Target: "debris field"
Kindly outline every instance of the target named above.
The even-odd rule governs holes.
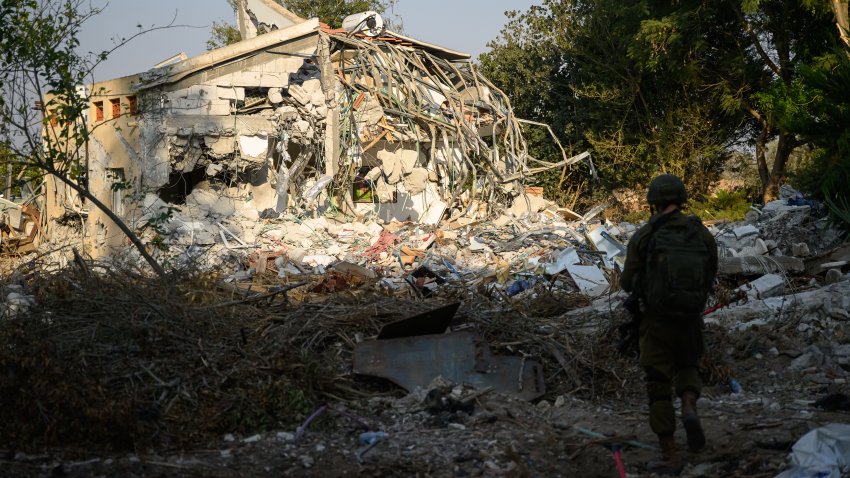
[[[129,267],[80,259],[57,271],[49,266],[48,256],[22,257],[3,285],[2,353],[4,465],[12,476],[48,476],[58,468],[71,477],[95,474],[205,476],[272,473],[296,476],[333,476],[364,473],[385,476],[616,476],[610,445],[619,445],[628,474],[639,477],[658,450],[646,423],[647,408],[636,358],[617,354],[618,326],[628,319],[615,281],[623,246],[637,225],[612,223],[592,213],[568,221],[540,198],[541,209],[525,209],[500,227],[492,223],[426,229],[414,223],[395,223],[379,228],[367,223],[338,223],[327,218],[292,220],[285,217],[264,221],[269,230],[309,228],[310,234],[267,235],[267,247],[234,252],[235,267],[185,273],[166,285]],[[709,444],[700,454],[685,453],[685,476],[772,476],[791,466],[790,447],[811,429],[845,421],[848,404],[848,248],[815,207],[790,205],[784,198],[752,211],[745,222],[711,224],[721,251],[721,277],[705,316],[708,352],[701,369],[708,385],[699,404]]]

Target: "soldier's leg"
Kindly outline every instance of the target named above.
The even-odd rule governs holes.
[[[672,377],[662,369],[667,367],[648,366],[644,368],[646,380],[646,385],[649,402],[650,412],[650,425],[653,432],[660,436],[665,435],[672,435],[675,431],[675,411],[673,403],[672,388]]]
[[[697,412],[697,401],[701,393],[703,383],[698,370],[698,363],[704,349],[701,322],[683,333],[681,345],[676,351],[676,372],[675,383],[676,393],[681,399],[682,421],[686,432],[688,445],[691,451],[698,451],[705,446],[705,436]]]

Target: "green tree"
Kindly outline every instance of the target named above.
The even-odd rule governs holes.
[[[16,169],[25,168],[42,176],[51,175],[108,216],[134,244],[140,254],[160,277],[165,278],[165,271],[148,252],[138,236],[88,189],[86,178],[86,150],[91,131],[84,114],[89,108],[89,93],[84,85],[89,84],[94,67],[107,58],[113,49],[91,57],[78,54],[78,33],[88,19],[100,12],[96,9],[88,9],[86,0],[1,0],[0,6],[0,72],[0,148],[6,151],[6,165]],[[116,49],[144,32],[140,29],[138,33],[120,42]]]
[[[777,195],[779,186],[786,178],[787,162],[794,149],[802,145],[797,132],[788,127],[794,123],[786,118],[801,114],[801,109],[795,102],[795,84],[802,70],[822,55],[830,51],[834,42],[829,6],[823,2],[779,0],[751,0],[739,1],[727,0],[727,4],[735,13],[738,19],[736,30],[743,38],[737,50],[724,52],[725,59],[713,77],[724,91],[724,102],[727,106],[747,113],[751,117],[749,133],[750,143],[754,146],[758,170],[763,188],[763,201],[773,200]],[[767,143],[775,139],[777,143],[772,165],[767,156]]]
[[[847,186],[850,181],[850,127],[850,104],[847,97],[847,89],[850,84],[850,30],[848,26],[848,3],[833,0],[833,8],[840,41],[834,50],[818,58],[812,63],[801,68],[800,76],[794,83],[794,104],[801,107],[784,109],[799,113],[785,115],[780,119],[784,127],[798,132],[801,138],[813,147],[811,159],[797,179],[802,187],[827,203],[834,218],[850,234],[850,190]]]
[[[652,175],[660,171],[681,174],[692,186],[703,187],[717,171],[725,156],[724,149],[736,124],[714,99],[704,80],[707,70],[713,68],[712,57],[706,53],[712,46],[700,36],[717,36],[724,26],[705,22],[703,12],[707,7],[697,2],[678,2],[673,5],[663,2],[601,0],[596,2],[545,0],[542,5],[521,14],[514,13],[498,39],[490,44],[491,51],[479,57],[483,71],[510,95],[519,114],[550,122],[563,141],[580,149],[591,148],[605,186],[609,189],[645,184]],[[535,154],[547,154],[537,144],[531,144]]]
[[[832,30],[828,4],[811,0],[682,0],[678,1],[642,0],[615,1],[545,0],[542,5],[515,15],[480,61],[485,72],[507,91],[517,105],[530,107],[523,113],[550,120],[563,141],[581,147],[590,146],[607,187],[643,185],[650,176],[662,171],[682,175],[692,189],[704,190],[730,152],[747,145],[755,150],[765,199],[772,198],[785,175],[787,160],[801,139],[780,118],[797,112],[793,107],[793,85],[802,68],[829,50]],[[775,139],[779,142],[772,162],[767,156],[767,144]]]
[[[303,18],[316,18],[334,28],[340,28],[344,18],[353,14],[371,10],[379,13],[383,13],[393,6],[397,0],[340,0],[326,1],[304,0],[276,0],[280,5]],[[210,50],[238,42],[242,39],[236,27],[228,23],[214,22],[211,31],[211,37],[207,42],[207,48]],[[235,12],[238,0],[228,0]]]

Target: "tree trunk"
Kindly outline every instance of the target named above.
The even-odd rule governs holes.
[[[779,187],[784,179],[787,162],[792,152],[799,144],[794,135],[789,133],[780,133],[778,139],[774,163],[767,182],[763,182],[763,201],[766,202],[777,199]]]
[[[840,39],[844,44],[847,49],[850,49],[850,21],[848,11],[848,1],[844,0],[832,0],[831,4],[836,20],[836,26],[839,32]]]
[[[769,133],[769,128],[767,124],[763,122],[761,132],[757,138],[755,146],[756,152],[757,167],[761,184],[763,193],[770,179],[770,175],[767,163],[766,155],[767,141]]]

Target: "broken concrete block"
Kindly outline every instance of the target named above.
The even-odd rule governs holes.
[[[221,158],[232,154],[236,148],[236,142],[235,137],[229,136],[215,136],[209,135],[204,137],[204,144],[210,151],[210,155],[217,158]]]
[[[757,237],[752,246],[743,247],[740,251],[735,254],[737,256],[758,256],[766,254],[768,252],[769,248],[765,241]]]
[[[312,95],[316,93],[322,93],[321,80],[313,78],[315,79],[309,79],[304,81],[301,85],[304,91]]]
[[[740,240],[741,239],[752,235],[756,235],[760,232],[758,228],[752,225],[745,225],[733,229],[733,232],[736,238]]]
[[[426,189],[428,182],[428,171],[424,168],[414,168],[408,175],[404,177],[404,187],[410,195],[415,195],[421,193]]]
[[[845,279],[845,277],[840,269],[835,268],[829,269],[825,275],[825,284],[831,284],[839,282]]]
[[[425,159],[421,152],[415,149],[402,149],[397,152],[398,161],[400,162],[403,174],[410,174],[417,165],[418,164],[422,164],[425,162],[420,160]]]
[[[758,220],[760,216],[760,212],[750,209],[745,215],[745,221],[748,223],[754,223]]]
[[[798,257],[806,257],[810,255],[810,249],[807,243],[799,243],[792,246],[792,255]]]
[[[369,180],[367,181],[373,182],[377,181],[380,177],[382,173],[381,169],[377,167],[376,167],[372,169],[364,176],[364,179]]]
[[[814,367],[821,367],[825,361],[825,356],[816,345],[812,345],[807,347],[805,353],[794,359],[788,367],[790,370],[799,371]]]
[[[386,150],[382,150],[377,153],[377,158],[382,164],[381,168],[388,184],[392,185],[396,184],[402,180],[403,174],[402,167],[396,154]]]
[[[311,104],[316,107],[325,105],[325,95],[320,91],[311,94]]]
[[[275,105],[282,103],[283,101],[282,88],[270,88],[267,95],[270,102]]]
[[[240,215],[251,221],[259,221],[259,212],[257,209],[246,204],[239,210]]]
[[[740,287],[738,290],[745,293],[752,299],[764,299],[781,295],[784,293],[785,286],[785,282],[783,277],[777,274],[768,274]]]
[[[220,196],[213,191],[208,189],[200,189],[196,188],[186,197],[185,204],[192,206],[200,206],[204,211],[208,211],[218,200]]]
[[[322,105],[316,106],[314,110],[312,110],[312,114],[314,118],[320,119],[325,118],[327,115],[329,110],[327,106],[323,104]]]
[[[239,138],[240,153],[243,158],[265,159],[269,146],[268,137],[264,135],[257,135],[251,136],[241,135]]]
[[[296,119],[299,115],[298,110],[293,106],[289,105],[285,105],[276,109],[275,112],[282,121],[288,121]]]
[[[208,177],[213,177],[219,174],[224,168],[225,167],[221,164],[216,163],[212,163],[207,166],[205,173]]]
[[[235,202],[232,198],[226,197],[219,197],[216,201],[210,208],[210,213],[217,216],[222,217],[228,217],[233,215],[236,211]]]
[[[373,279],[377,278],[377,274],[372,270],[362,266],[346,261],[335,263],[332,267],[336,271],[346,275],[357,276],[369,279]]]
[[[375,186],[375,192],[377,193],[379,202],[382,203],[389,203],[394,202],[397,189],[398,188],[388,185],[383,176],[376,181]]]
[[[724,275],[745,275],[762,274],[782,272],[793,272],[797,273],[805,271],[805,266],[802,260],[794,257],[776,256],[742,256],[740,257],[722,257],[719,261],[719,274]]]
[[[306,91],[300,86],[296,84],[291,84],[288,89],[288,94],[299,104],[303,106],[310,104],[312,99],[312,95]]]
[[[511,207],[505,212],[516,218],[520,218],[530,215],[528,214],[539,212],[547,208],[552,203],[539,196],[520,195],[515,198]]]

